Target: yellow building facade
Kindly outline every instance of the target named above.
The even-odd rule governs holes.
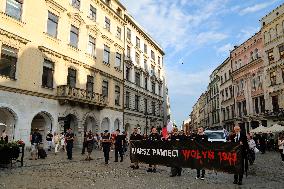
[[[1,55],[0,68],[0,116],[1,130],[6,129],[10,140],[23,139],[29,146],[29,136],[31,131],[37,128],[45,136],[48,131],[57,132],[62,132],[68,128],[72,128],[76,136],[75,143],[81,144],[83,131],[87,129],[97,133],[107,129],[113,131],[118,128],[122,128],[123,122],[123,67],[124,45],[124,28],[126,24],[124,17],[125,8],[116,0],[109,1],[93,0],[43,0],[39,1],[25,0],[0,0],[0,51]]]

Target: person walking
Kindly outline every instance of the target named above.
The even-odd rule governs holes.
[[[176,141],[181,141],[179,142],[183,141],[184,137],[182,136],[183,135],[178,133],[178,129],[176,128],[174,128],[173,131],[168,140],[173,142]],[[171,167],[171,173],[170,177],[181,176],[182,168],[180,167]]]
[[[123,162],[124,148],[123,148],[125,144],[125,135],[121,134],[119,129],[117,129],[116,132],[116,136],[114,138],[115,154],[115,161],[113,162],[118,162],[118,153],[120,156],[120,162]]]
[[[102,137],[102,141],[101,141],[104,154],[105,162],[105,164],[108,164],[109,160],[109,155],[112,141],[111,138],[110,133],[109,135],[108,130],[105,130],[103,135]]]
[[[49,130],[48,133],[46,137],[46,139],[48,146],[48,151],[51,151],[52,145],[53,136]]]
[[[91,154],[94,146],[94,136],[91,130],[90,130],[87,135],[86,138],[86,144],[88,155],[87,153],[87,158],[84,160],[94,160],[91,158]]]
[[[256,144],[252,136],[248,134],[247,136],[248,140],[249,149],[248,154],[248,161],[249,159],[251,166],[255,160],[255,151],[259,149],[256,149]]]
[[[4,143],[8,143],[8,134],[7,136],[5,128],[2,132],[1,137],[1,141],[4,141]]]
[[[72,152],[74,139],[74,135],[71,128],[69,128],[67,132],[65,137],[66,139],[66,147],[68,160],[72,160]]]
[[[42,136],[39,132],[37,128],[36,128],[31,137],[31,143],[32,147],[31,154],[31,160],[37,160],[38,154],[38,147],[41,142],[42,144]]]
[[[154,126],[151,130],[151,134],[149,135],[148,140],[152,142],[155,141],[159,141],[161,140],[161,136],[157,133],[157,130]],[[149,164],[149,168],[148,168],[147,172],[151,172],[156,173],[156,165],[153,165]]]
[[[55,155],[58,153],[59,149],[60,139],[60,135],[55,132],[54,135],[54,139],[53,137],[55,148]]]
[[[143,136],[142,136],[138,133],[138,129],[136,127],[135,129],[134,127],[133,132],[130,136],[130,142],[133,141],[141,141],[143,140]],[[134,169],[139,169],[139,163],[137,160],[133,162],[133,165],[129,166]]]
[[[63,132],[60,134],[60,143],[62,150],[66,152],[66,147],[65,136]]]
[[[278,141],[278,145],[279,151],[281,155],[281,159],[283,164],[284,162],[284,133],[279,133]]]
[[[242,181],[244,172],[247,171],[247,152],[249,148],[248,143],[247,137],[245,134],[241,133],[241,130],[239,125],[235,125],[234,130],[234,134],[231,136],[230,141],[236,143],[240,144],[241,146],[242,159],[241,160],[241,172],[238,174],[234,174],[234,184],[242,185]]]
[[[197,133],[194,139],[197,143],[201,143],[208,142],[208,137],[204,134],[204,130],[203,127],[198,127],[197,132]],[[203,180],[205,179],[205,171],[206,170],[202,169],[203,170],[197,169],[197,175],[196,179],[200,179]]]

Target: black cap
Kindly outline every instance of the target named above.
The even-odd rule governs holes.
[[[105,130],[104,133],[108,133],[108,130]]]

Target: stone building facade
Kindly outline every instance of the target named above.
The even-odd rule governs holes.
[[[126,15],[125,20],[127,24],[126,28],[125,41],[126,41],[125,46],[124,77],[125,81],[124,100],[124,122],[127,133],[131,131],[134,127],[140,128],[141,133],[150,133],[150,128],[154,126],[160,129],[166,124],[164,119],[165,115],[164,112],[168,112],[169,106],[168,91],[166,85],[165,74],[163,66],[163,59],[164,53],[162,49],[138,24],[130,15]]]
[[[265,107],[266,109],[265,116],[268,122],[267,125],[270,126],[280,121],[284,121],[284,5],[282,4],[260,20],[261,27],[261,32],[263,36],[264,42],[264,50],[263,57],[265,69],[264,70],[265,78],[266,78],[264,83],[265,91],[264,98],[265,96]]]
[[[88,0],[84,1],[74,0],[44,0],[38,1],[4,0],[0,2],[0,58],[0,122],[5,124],[10,140],[22,139],[30,146],[29,139],[30,132],[37,128],[45,136],[48,131],[60,132],[72,127],[76,136],[75,143],[79,145],[82,141],[82,134],[84,129],[100,132],[106,129],[113,131],[118,128],[123,129],[123,92],[124,88],[123,75],[124,33],[126,22],[124,18],[125,8],[116,0]]]

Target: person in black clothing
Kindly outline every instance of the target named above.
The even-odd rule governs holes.
[[[142,136],[138,133],[138,129],[136,128],[134,128],[134,130],[130,137],[130,141],[139,141],[143,140],[143,136]],[[133,165],[129,166],[134,169],[139,169],[139,165],[137,164],[140,162],[136,161],[135,161]]]
[[[157,133],[157,130],[154,126],[151,130],[151,133],[148,138],[149,141],[157,141],[161,140],[161,136]],[[151,172],[156,173],[156,165],[153,165],[154,168],[152,168],[152,165],[149,165],[149,167],[147,171],[147,172]]]
[[[103,135],[102,137],[102,141],[101,141],[104,154],[105,160],[105,164],[108,164],[109,159],[109,155],[111,144],[112,141],[109,132],[108,134],[108,130],[105,130]]]
[[[245,168],[245,166],[246,168],[248,163],[247,160],[247,153],[249,149],[249,147],[247,137],[245,134],[241,133],[241,130],[239,126],[237,124],[234,128],[234,134],[230,137],[230,141],[232,142],[239,143],[241,146],[242,157],[241,164],[241,173],[239,174],[235,174],[234,177],[234,184],[242,185],[242,181]]]
[[[37,128],[36,128],[31,137],[31,142],[32,148],[31,157],[32,155],[31,159],[34,160],[36,160],[37,159],[38,147],[41,142],[42,144],[42,136],[39,132]]]
[[[115,138],[115,162],[118,162],[118,155],[119,153],[121,160],[120,158],[120,162],[123,162],[124,148],[123,149],[125,142],[126,136],[122,134],[120,134],[120,130],[118,128],[116,131],[117,136]]]
[[[265,155],[266,149],[266,142],[267,144],[266,136],[263,132],[261,135],[260,133],[259,141],[260,149],[259,149],[263,155],[264,153]]]
[[[204,134],[204,130],[203,127],[198,127],[197,134],[195,136],[194,140],[199,143],[209,142],[208,141],[208,137]],[[196,179],[199,179],[204,180],[205,176],[205,171],[206,170],[202,169],[203,170],[197,169],[197,175]],[[200,174],[201,171],[201,176]]]
[[[175,128],[169,139],[171,141],[182,141],[186,140],[186,136],[183,136],[182,133],[179,134],[177,129]],[[181,176],[182,168],[180,167],[171,167],[171,173],[170,177]]]
[[[84,134],[83,138],[84,136],[83,142],[83,144],[82,153],[80,154],[84,155],[85,154],[85,150],[87,147],[87,132],[85,129]]]
[[[73,135],[72,130],[70,127],[67,132],[65,137],[66,139],[66,145],[67,155],[69,160],[72,160],[72,151],[74,139],[74,133]]]
[[[1,139],[1,141],[5,141],[3,142],[8,143],[8,135],[6,133],[5,128],[2,132]]]
[[[51,151],[52,146],[52,142],[53,136],[51,132],[49,131],[46,137],[46,140],[48,144],[48,151]]]

